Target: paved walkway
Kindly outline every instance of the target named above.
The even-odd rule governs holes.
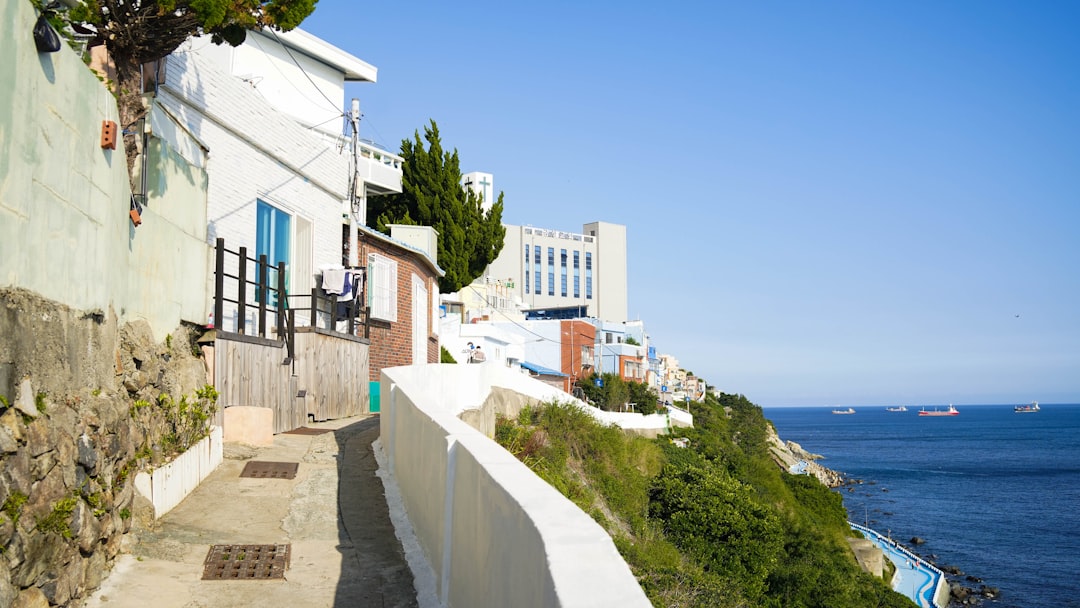
[[[896,568],[896,573],[893,580],[893,589],[909,598],[922,608],[936,608],[935,597],[938,580],[943,576],[941,572],[897,543],[883,536],[876,531],[853,523],[853,528],[860,532],[879,547]]]
[[[256,448],[226,444],[224,462],[183,502],[155,523],[152,530],[140,532],[130,554],[121,556],[105,582],[86,602],[88,608],[198,608],[268,606],[416,608],[417,600],[412,577],[390,520],[371,445],[379,433],[378,416],[338,420],[312,426],[335,430],[319,435],[278,434],[272,447]],[[291,563],[284,580],[246,581],[201,581],[204,560],[211,544],[272,544],[291,543]],[[239,478],[246,460],[299,462],[298,474],[292,480]]]

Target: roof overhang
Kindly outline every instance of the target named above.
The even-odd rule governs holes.
[[[377,68],[333,45],[298,28],[285,32],[274,32],[278,40],[291,49],[296,50],[325,63],[341,71],[345,77],[345,81],[356,82],[376,82],[377,76]]]
[[[568,377],[568,375],[556,370],[525,361],[521,361],[520,367],[541,376]]]

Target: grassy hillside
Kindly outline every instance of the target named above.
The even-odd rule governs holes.
[[[769,458],[766,440],[770,424],[758,408],[741,395],[708,396],[705,402],[692,405],[696,428],[675,431],[690,440],[690,448],[678,448],[665,437],[650,441],[598,423],[587,414],[570,405],[550,404],[522,411],[516,420],[500,419],[495,439],[604,526],[609,532],[655,606],[672,607],[862,608],[867,607],[910,607],[914,604],[859,568],[844,538],[850,534],[840,496],[810,477],[785,474]]]

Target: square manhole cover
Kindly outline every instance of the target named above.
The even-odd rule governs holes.
[[[248,461],[241,473],[239,477],[260,478],[291,479],[295,478],[298,468],[298,463],[263,461]]]
[[[333,429],[303,427],[299,427],[285,432],[285,434],[308,435],[319,435],[333,431]]]
[[[291,544],[269,545],[212,545],[204,562],[203,580],[261,580],[284,579],[284,574],[289,565],[291,548]]]

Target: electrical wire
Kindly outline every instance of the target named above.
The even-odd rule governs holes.
[[[308,81],[315,89],[327,102],[335,111],[340,113],[334,118],[339,118],[346,115],[338,106],[338,104],[331,100],[313,80],[304,68],[296,59],[289,48],[278,36],[273,28],[264,28],[269,31],[273,37],[281,46]],[[298,87],[297,91],[303,93]],[[255,41],[256,46],[259,46],[257,41]]]
[[[365,124],[371,128],[374,132],[379,140],[385,141],[385,138],[381,134],[377,128],[375,127],[374,123],[369,120],[367,120]],[[362,113],[361,116],[362,119],[366,118],[366,115]],[[384,147],[387,151],[391,151],[389,149]],[[379,143],[375,145],[380,145]]]
[[[342,118],[345,114],[339,114],[341,115],[334,116],[328,119],[316,124],[314,124],[308,127],[308,130],[313,130],[323,125],[335,120]]]

